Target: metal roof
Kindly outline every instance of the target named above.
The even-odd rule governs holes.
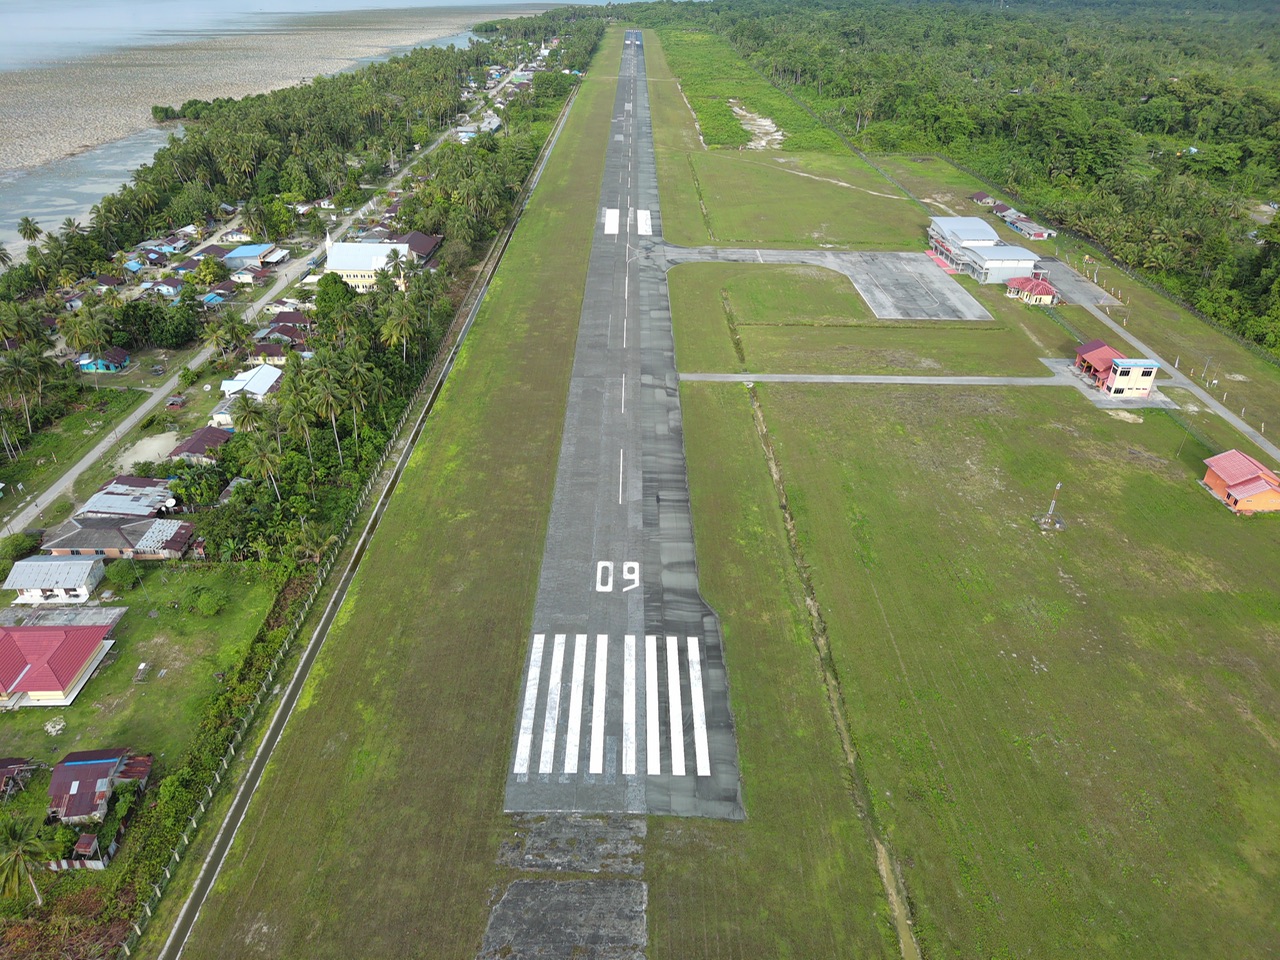
[[[986,221],[980,217],[932,217],[931,221],[935,228],[946,235],[954,243],[966,247],[972,244],[980,244],[991,245],[999,243],[999,237],[994,228]]]
[[[165,480],[127,476],[117,476],[105,484],[87,500],[83,507],[76,512],[76,516],[90,516],[143,517],[154,516],[172,496]]]
[[[1240,484],[1259,476],[1263,476],[1275,481],[1277,476],[1257,460],[1239,450],[1233,449],[1202,461],[1210,468],[1229,486]]]
[[[89,585],[94,582],[94,566],[101,566],[101,558],[91,557],[36,556],[17,561],[3,585],[3,589],[14,590],[59,589],[72,589]]]
[[[327,271],[374,272],[384,267],[390,250],[398,250],[407,265],[412,255],[409,245],[404,243],[381,243],[375,244],[353,243],[333,243],[327,250],[327,260],[325,266]]]
[[[965,247],[975,262],[986,263],[1016,263],[1021,264],[1028,263],[1034,265],[1039,259],[1039,255],[1024,248],[1000,243],[993,246],[979,246]]]

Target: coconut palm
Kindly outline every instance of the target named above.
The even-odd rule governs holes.
[[[0,243],[0,269],[6,269],[12,265],[12,256],[3,243]]]
[[[251,472],[264,479],[269,479],[279,503],[282,498],[276,482],[275,475],[279,468],[282,459],[277,444],[269,434],[264,432],[250,434],[249,452],[245,464]]]
[[[25,241],[29,243],[33,243],[42,235],[43,231],[37,221],[28,216],[24,216],[19,221],[17,229],[20,237]]]
[[[29,352],[17,349],[0,352],[0,383],[4,384],[7,391],[16,391],[20,397],[29,436],[32,432],[28,399],[28,392],[35,386],[35,371],[34,362]]]
[[[262,406],[245,393],[241,392],[236,396],[231,405],[229,411],[235,430],[252,434],[264,422],[266,415]]]
[[[319,417],[330,419],[341,467],[345,466],[336,423],[336,416],[343,411],[347,396],[342,386],[336,381],[330,364],[321,365],[321,356],[316,356],[317,376],[313,379],[310,394],[311,404]]]
[[[294,536],[292,545],[294,556],[301,561],[318,564],[330,547],[337,543],[339,538],[326,526],[315,523],[309,525],[304,522],[301,527]]]
[[[0,894],[8,898],[15,898],[19,895],[23,879],[29,883],[36,899],[37,906],[43,906],[43,899],[34,879],[36,865],[52,858],[53,852],[50,844],[39,836],[34,821],[7,817],[0,821]]]
[[[407,363],[407,344],[413,333],[416,321],[416,312],[412,304],[406,299],[397,299],[393,304],[379,331],[379,339],[386,346],[392,349],[397,345],[402,346],[402,360]]]

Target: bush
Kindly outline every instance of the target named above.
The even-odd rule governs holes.
[[[104,572],[104,578],[114,587],[120,590],[131,589],[136,586],[140,579],[140,576],[133,561],[121,559],[108,564]]]
[[[19,533],[0,539],[0,582],[7,578],[14,562],[33,553],[39,547],[40,537]]]
[[[179,385],[184,390],[190,389],[198,380],[200,376],[198,371],[189,367],[185,367],[179,375]]]
[[[201,589],[195,599],[196,610],[205,617],[212,617],[217,615],[225,606],[228,601],[226,593],[217,589]]]

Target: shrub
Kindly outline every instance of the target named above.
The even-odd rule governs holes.
[[[133,561],[121,559],[108,564],[104,572],[104,578],[114,587],[121,590],[134,588],[140,580],[140,576]]]
[[[227,593],[217,589],[201,589],[195,600],[196,610],[205,617],[212,617],[217,615],[225,606],[228,601]]]

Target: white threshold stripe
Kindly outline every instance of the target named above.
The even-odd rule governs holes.
[[[557,727],[558,723],[566,634],[555,634],[551,665],[548,683],[548,693],[538,773],[551,773],[553,769]]]
[[[672,775],[685,776],[684,738],[678,657],[679,649],[678,637],[667,636],[667,670],[672,766]]]
[[[608,637],[606,634],[598,634],[596,640],[596,653],[595,674],[589,772],[593,774],[603,774],[604,756],[604,731]]]
[[[573,663],[564,767],[564,773],[577,774],[580,748],[580,733],[584,686],[587,634],[577,634],[575,638],[574,658]]]
[[[618,208],[605,208],[604,231],[605,235],[617,235],[619,231],[619,218],[620,212]]]
[[[544,634],[534,634],[530,657],[530,663],[526,683],[525,697],[522,709],[521,721],[513,770],[517,774],[528,774],[533,726],[536,711],[541,665],[543,656]]]
[[[647,209],[636,210],[637,218],[637,233],[641,236],[652,236],[652,220],[651,211]]]
[[[691,705],[694,736],[696,770],[698,776],[710,776],[711,772],[709,754],[699,646],[698,639],[694,637],[688,637],[687,642],[691,691]]]
[[[624,776],[633,776],[636,771],[636,666],[635,635],[625,635],[624,644],[624,690],[623,713],[622,772]]]
[[[646,635],[646,680],[647,772],[651,777],[661,774],[660,739],[658,697],[658,679],[656,645],[656,636]]]

